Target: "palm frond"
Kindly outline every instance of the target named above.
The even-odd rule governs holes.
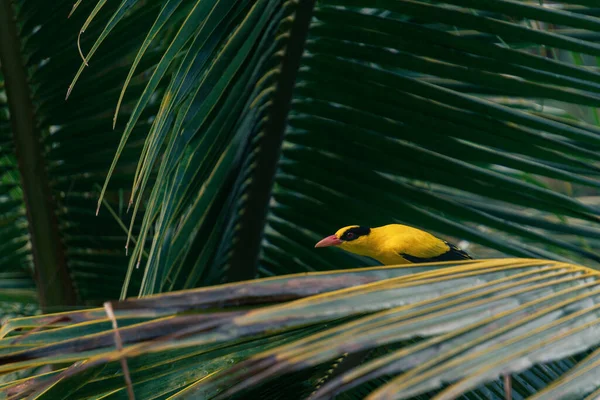
[[[167,394],[173,398],[229,398],[253,388],[265,393],[276,388],[281,379],[305,372],[314,377],[289,389],[291,393],[302,385],[314,400],[345,392],[360,384],[383,378],[371,391],[370,398],[408,398],[436,391],[439,399],[500,389],[494,380],[504,374],[515,374],[513,389],[523,395],[554,393],[581,397],[598,387],[588,377],[583,385],[570,384],[569,376],[589,376],[596,365],[597,352],[582,358],[586,350],[598,345],[598,274],[594,270],[559,262],[519,259],[502,259],[397,267],[380,267],[285,276],[126,300],[112,304],[124,350],[114,351],[114,332],[104,310],[96,309],[10,320],[2,329],[2,373],[49,364],[67,367],[0,387],[7,397],[40,395],[42,399],[70,386],[72,396],[98,396],[125,390],[119,360],[126,357],[136,394],[152,399]],[[321,367],[345,354],[386,347],[393,349],[321,385],[310,371],[326,374]],[[536,382],[536,387],[521,388],[519,379],[534,381],[535,374],[548,380]]]
[[[117,298],[126,272],[127,259],[124,250],[126,233],[119,224],[125,213],[124,199],[135,169],[135,164],[141,150],[140,134],[144,132],[147,121],[139,124],[126,151],[129,159],[120,165],[115,175],[115,185],[107,195],[104,204],[116,211],[114,215],[106,212],[97,219],[94,215],[94,208],[98,195],[96,187],[104,178],[119,137],[111,131],[112,111],[119,97],[118,85],[130,62],[130,54],[136,49],[144,34],[129,32],[125,25],[115,28],[104,49],[98,52],[90,67],[99,67],[79,82],[78,90],[73,91],[68,102],[64,101],[64,95],[80,61],[77,46],[85,48],[91,44],[87,35],[98,35],[108,16],[99,14],[100,23],[92,23],[77,42],[77,31],[86,18],[86,12],[93,10],[89,4],[82,4],[79,10],[67,19],[72,4],[57,2],[42,5],[24,1],[14,5],[14,10],[18,25],[23,57],[25,61],[37,133],[42,143],[42,152],[47,172],[55,209],[53,211],[58,221],[58,233],[54,235],[59,247],[64,247],[68,272],[77,292],[78,302],[92,304],[108,298]],[[123,17],[126,22],[143,28],[152,23],[157,7],[149,6]],[[14,236],[2,241],[8,245],[20,237],[28,241],[27,228],[32,229],[31,221],[27,225],[24,211],[20,223],[12,225],[20,229]],[[3,131],[7,136],[6,146],[2,150],[10,154],[13,133],[7,124]],[[156,61],[156,46],[148,51],[150,63],[140,66],[145,70]],[[140,74],[136,74],[131,85],[132,95],[139,93]],[[42,251],[39,243],[34,247],[26,247],[22,253],[31,261],[31,252]],[[59,286],[50,278],[38,278],[38,287],[50,284],[58,290]],[[129,114],[132,104],[132,97],[125,97],[123,107]],[[152,105],[144,115],[148,119],[155,111],[156,107]],[[22,196],[18,195],[15,205],[23,209]],[[122,9],[111,5],[105,11],[112,12]],[[31,274],[31,263],[21,267]],[[133,281],[139,286],[140,277],[138,273]],[[2,218],[10,218],[12,213],[2,213]],[[19,175],[15,174],[12,182],[19,182]],[[42,267],[39,263],[34,266],[35,271]],[[11,270],[19,266],[15,263],[10,265]],[[12,163],[17,164],[17,158],[10,158]],[[48,301],[42,291],[43,303]]]
[[[549,222],[554,214],[597,223],[597,207],[582,205],[535,181],[535,177],[546,177],[597,189],[597,156],[598,128],[569,114],[568,104],[596,106],[598,99],[594,89],[600,76],[593,68],[581,68],[564,61],[540,55],[541,45],[596,55],[596,44],[538,28],[528,17],[537,9],[536,21],[598,28],[598,20],[578,13],[504,1],[474,6],[485,11],[456,7],[460,2],[381,1],[377,2],[339,1],[318,3],[298,80],[279,172],[277,176],[261,264],[263,274],[310,270],[310,265],[337,265],[332,256],[298,250],[341,226],[350,224],[377,225],[397,221],[458,237],[519,256],[568,257],[598,259],[596,247],[572,245],[547,232],[566,229],[563,221]],[[504,216],[518,213],[520,209],[534,208],[542,213],[515,221]],[[544,104],[552,99],[560,118]],[[593,240],[596,234],[579,232],[579,238]],[[572,79],[587,82],[582,86],[566,83]],[[490,228],[511,236],[489,233]],[[286,254],[295,254],[295,260],[287,260]],[[478,34],[492,34],[480,40]],[[306,219],[307,213],[317,218]]]
[[[280,72],[287,54],[305,45],[292,29],[299,9],[293,3],[213,1],[207,2],[173,0],[142,8],[137,1],[126,1],[107,9],[103,1],[72,12],[82,26],[79,47],[86,56],[69,87],[70,104],[78,104],[90,81],[105,82],[110,93],[119,92],[117,103],[101,100],[94,112],[105,120],[115,103],[127,121],[109,174],[118,182],[133,184],[131,191],[121,191],[120,200],[134,206],[129,233],[140,237],[130,260],[122,297],[128,293],[130,280],[144,264],[140,295],[256,275],[235,259],[231,266],[229,241],[261,252],[259,275],[308,270],[316,263],[330,269],[342,262],[356,264],[365,262],[343,255],[302,251],[302,247],[338,226],[356,222],[374,225],[395,220],[465,239],[520,256],[599,259],[592,251],[546,234],[564,227],[546,218],[552,214],[597,222],[596,209],[531,181],[539,176],[597,189],[599,129],[570,115],[569,106],[598,106],[600,73],[540,54],[548,49],[596,55],[597,45],[563,30],[537,29],[538,23],[577,27],[593,33],[600,26],[591,9],[560,9],[503,1],[484,6],[458,1],[430,3],[409,0],[372,2],[350,1],[322,2],[316,5],[297,79]],[[277,156],[279,149],[260,145],[281,133],[263,133],[280,101],[275,97],[278,89],[293,82],[296,87],[283,146],[281,167],[274,181],[273,202],[269,205],[265,241],[253,243],[235,228],[240,222],[237,216],[255,214],[254,200],[271,193],[268,183],[253,195],[252,186],[270,174],[254,167]],[[62,182],[72,182],[73,171],[89,170],[79,198],[93,196],[89,188],[104,169],[109,146],[98,148],[90,133],[85,139],[99,154],[81,166],[65,159],[72,135],[65,123],[53,122],[63,131],[52,134],[52,145]],[[546,214],[512,223],[504,219],[504,205],[534,207]],[[53,57],[39,69],[75,64],[78,52],[66,57]],[[116,222],[104,235],[107,242],[96,248],[102,252],[120,236]],[[141,154],[134,174],[131,166],[123,168],[122,178],[115,174],[119,158],[135,164],[136,154]],[[43,104],[56,105],[55,92],[39,90]],[[303,221],[306,211],[318,216],[318,207],[327,210],[318,221]],[[39,52],[41,35],[36,31],[27,42]],[[525,241],[485,233],[482,227],[510,234]],[[140,27],[117,46],[126,26]],[[30,27],[43,14],[23,12]],[[92,269],[79,273],[73,262],[74,275],[98,278]],[[142,69],[151,75],[147,81],[131,79]],[[70,119],[84,110],[63,106]],[[116,76],[126,76],[124,88],[118,89]],[[56,115],[57,107],[40,111],[40,115]],[[291,263],[284,254],[291,250],[299,255]],[[79,227],[84,218],[71,208]],[[583,238],[592,238],[591,231],[579,230]],[[46,59],[39,53],[30,62]],[[265,224],[257,214],[255,226]],[[138,212],[145,211],[138,226]],[[106,136],[101,127],[97,138]]]
[[[570,115],[568,105],[597,106],[600,73],[541,55],[542,47],[594,55],[598,50],[592,41],[572,38],[567,32],[536,29],[536,23],[576,26],[593,32],[600,24],[581,10],[562,10],[502,1],[474,10],[460,7],[474,5],[457,2],[382,1],[375,4],[357,1],[322,2],[316,6],[300,68],[272,201],[269,207],[265,241],[252,244],[235,228],[240,222],[237,216],[257,213],[251,188],[262,173],[256,166],[280,151],[261,146],[278,89],[288,78],[279,76],[286,54],[299,47],[288,40],[298,10],[292,5],[217,1],[210,3],[165,1],[145,44],[172,22],[178,27],[127,123],[120,147],[124,146],[148,100],[172,67],[169,86],[147,137],[133,184],[134,219],[148,189],[148,203],[139,234],[144,244],[153,228],[154,234],[140,295],[240,278],[245,274],[235,259],[229,273],[231,242],[262,250],[258,274],[270,275],[284,272],[310,270],[315,263],[333,268],[341,262],[360,263],[353,257],[301,251],[302,247],[338,226],[356,222],[374,225],[395,220],[472,241],[515,255],[599,260],[595,252],[549,236],[546,231],[569,229],[547,217],[554,214],[597,223],[597,209],[531,181],[539,176],[598,189],[597,145],[599,129]],[[512,223],[503,218],[505,205],[537,208],[546,214]],[[130,258],[129,275],[142,263],[143,245],[138,245]],[[482,226],[526,240],[520,241],[480,230]],[[109,23],[93,48],[111,36]],[[269,185],[260,185],[260,197],[269,192]],[[321,218],[305,222],[306,212]],[[290,251],[298,255],[291,263],[285,255]],[[581,237],[592,238],[591,231],[581,230]],[[135,59],[143,59],[145,43]],[[537,9],[536,21],[526,19]],[[159,169],[153,166],[163,156]]]
[[[578,364],[595,342],[595,272],[559,262],[598,260],[598,205],[583,202],[545,182],[563,182],[579,191],[598,190],[600,73],[580,60],[598,56],[598,10],[584,1],[565,2],[559,7],[512,1],[341,0],[313,2],[198,0],[64,2],[17,1],[15,5],[37,127],[41,135],[59,226],[60,242],[65,244],[69,271],[81,302],[97,303],[102,299],[151,294],[248,278],[367,265],[365,260],[335,250],[313,251],[316,239],[352,222],[372,226],[398,221],[519,256],[549,258],[558,261],[502,260],[466,264],[459,269],[433,266],[393,267],[279,278],[113,303],[125,351],[115,351],[112,322],[101,309],[12,320],[3,327],[1,371],[26,371],[51,364],[59,367],[0,387],[8,396],[126,396],[121,361],[126,356],[136,392],[145,398],[242,396],[248,392],[267,399],[282,393],[313,395],[371,393],[372,397],[429,396],[504,397],[501,375],[514,371],[512,387],[519,394],[585,395],[597,389],[592,378],[596,354]],[[30,276],[31,256],[23,198],[16,186],[16,164],[5,113],[0,114],[2,188],[10,194],[0,211],[0,221],[20,221],[0,228],[11,257],[0,265],[8,286],[19,289],[21,276]],[[360,368],[328,372],[345,354],[375,350]],[[437,375],[427,375],[421,365],[431,365]],[[135,243],[128,260],[123,247]],[[102,212],[94,218],[97,198]],[[313,15],[300,25],[301,15]]]

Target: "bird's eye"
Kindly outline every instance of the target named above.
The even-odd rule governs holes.
[[[351,232],[350,232],[346,234],[346,238],[349,240],[353,239],[355,236],[355,234]]]

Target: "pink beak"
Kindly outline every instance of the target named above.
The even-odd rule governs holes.
[[[341,244],[343,241],[337,238],[334,234],[330,236],[326,237],[320,241],[315,245],[315,248],[323,247],[334,246]]]

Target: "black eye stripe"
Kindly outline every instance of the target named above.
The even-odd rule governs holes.
[[[370,232],[370,228],[366,227],[358,226],[360,227],[354,227],[349,229],[344,232],[340,238],[342,240],[347,241],[356,240],[357,238],[361,236],[368,235]]]

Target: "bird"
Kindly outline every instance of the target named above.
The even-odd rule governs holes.
[[[391,224],[373,228],[357,225],[352,225],[341,228],[334,234],[326,237],[316,243],[315,248],[335,246],[352,253],[372,258],[385,265],[395,265],[473,259],[470,255],[456,246],[427,232],[410,226],[398,224]]]

